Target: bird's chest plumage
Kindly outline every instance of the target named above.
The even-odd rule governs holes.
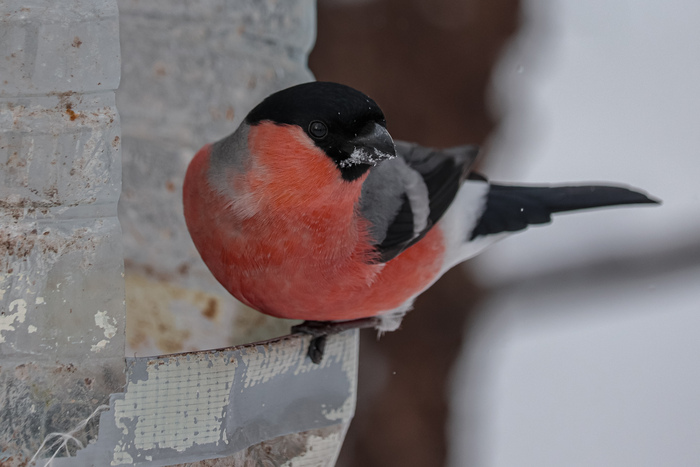
[[[274,230],[278,235],[269,235],[270,229],[254,221],[249,220],[242,223],[243,235],[220,236],[221,244],[211,243],[211,253],[207,262],[217,278],[232,294],[255,309],[277,317],[316,320],[343,320],[371,316],[400,307],[432,282],[441,270],[444,247],[441,232],[435,228],[425,239],[386,264],[373,264],[367,260],[370,248],[362,230],[355,231],[356,226],[350,226],[341,232],[332,227],[312,223],[307,227],[278,223]]]
[[[277,217],[266,215],[257,216],[231,223],[237,227],[235,232],[218,236],[221,240],[220,245],[212,244],[212,249],[219,252],[220,260],[218,279],[238,298],[261,311],[281,317],[301,317],[306,313],[314,313],[321,307],[337,307],[340,302],[363,293],[369,288],[383,267],[367,262],[368,244],[363,241],[363,230],[351,219],[336,219],[331,215]]]
[[[248,171],[245,177],[232,181],[239,196],[231,197],[210,184],[193,181],[207,179],[209,168],[208,154],[204,154],[192,163],[185,182],[185,207],[189,230],[200,254],[219,282],[238,299],[259,311],[278,317],[315,320],[343,320],[370,316],[397,308],[425,288],[439,273],[442,266],[443,241],[439,229],[434,229],[421,241],[388,263],[380,264],[371,262],[374,252],[367,222],[356,213],[361,189],[359,184],[356,193],[346,190],[335,193],[323,190],[335,190],[332,185],[323,187],[320,173],[288,173],[286,183],[282,184],[268,167],[261,166]],[[208,212],[198,212],[193,207],[208,204],[208,211],[219,213],[214,219]],[[294,185],[303,189],[294,191]]]

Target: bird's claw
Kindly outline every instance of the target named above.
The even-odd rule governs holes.
[[[354,320],[337,322],[323,321],[306,321],[291,328],[292,333],[300,333],[312,336],[307,354],[313,363],[318,364],[322,361],[328,336],[332,334],[337,334],[352,329],[359,329],[371,327],[375,327],[380,323],[380,319],[375,317]]]
[[[327,339],[327,335],[323,335],[312,338],[307,354],[311,360],[315,364],[320,364],[322,360],[324,353],[326,345]]]

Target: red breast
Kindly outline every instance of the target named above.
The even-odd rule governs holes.
[[[203,259],[219,282],[238,299],[261,312],[279,317],[312,320],[347,320],[370,316],[396,308],[430,284],[442,269],[445,244],[439,226],[434,228],[420,241],[386,264],[371,264],[373,252],[366,221],[356,214],[364,177],[352,182],[343,180],[332,160],[313,144],[299,127],[262,123],[251,127],[248,136],[249,157],[244,173],[231,172],[224,178],[235,198],[231,198],[211,183],[210,164],[211,145],[206,145],[196,154],[187,171],[183,190],[185,215],[189,231]]]

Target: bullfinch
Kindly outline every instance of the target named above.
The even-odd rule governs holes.
[[[450,268],[470,258],[498,239],[534,224],[548,224],[553,213],[615,205],[657,203],[643,193],[619,186],[517,186],[494,184],[473,170],[479,147],[469,145],[440,150],[391,139],[382,109],[370,97],[348,86],[327,82],[312,82],[294,86],[272,94],[255,107],[232,134],[199,150],[188,167],[183,188],[185,222],[197,249],[216,279],[240,301],[264,314],[308,321],[297,330],[315,335],[309,354],[313,361],[321,360],[325,334],[348,327],[372,325],[382,331],[394,330],[416,297]]]

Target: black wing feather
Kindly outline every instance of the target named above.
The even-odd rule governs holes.
[[[479,221],[471,233],[470,239],[485,235],[523,230],[529,225],[547,223],[551,221],[551,214],[555,213],[600,207],[630,204],[654,204],[659,203],[639,192],[621,187],[593,185],[583,186],[545,187],[491,185],[487,196],[486,207]]]
[[[413,237],[414,227],[413,213],[408,198],[405,194],[403,196],[404,202],[394,218],[388,229],[385,237],[381,243],[374,248],[380,253],[380,262],[385,262],[399,254],[405,248],[406,238],[406,233],[410,232],[411,237]]]

